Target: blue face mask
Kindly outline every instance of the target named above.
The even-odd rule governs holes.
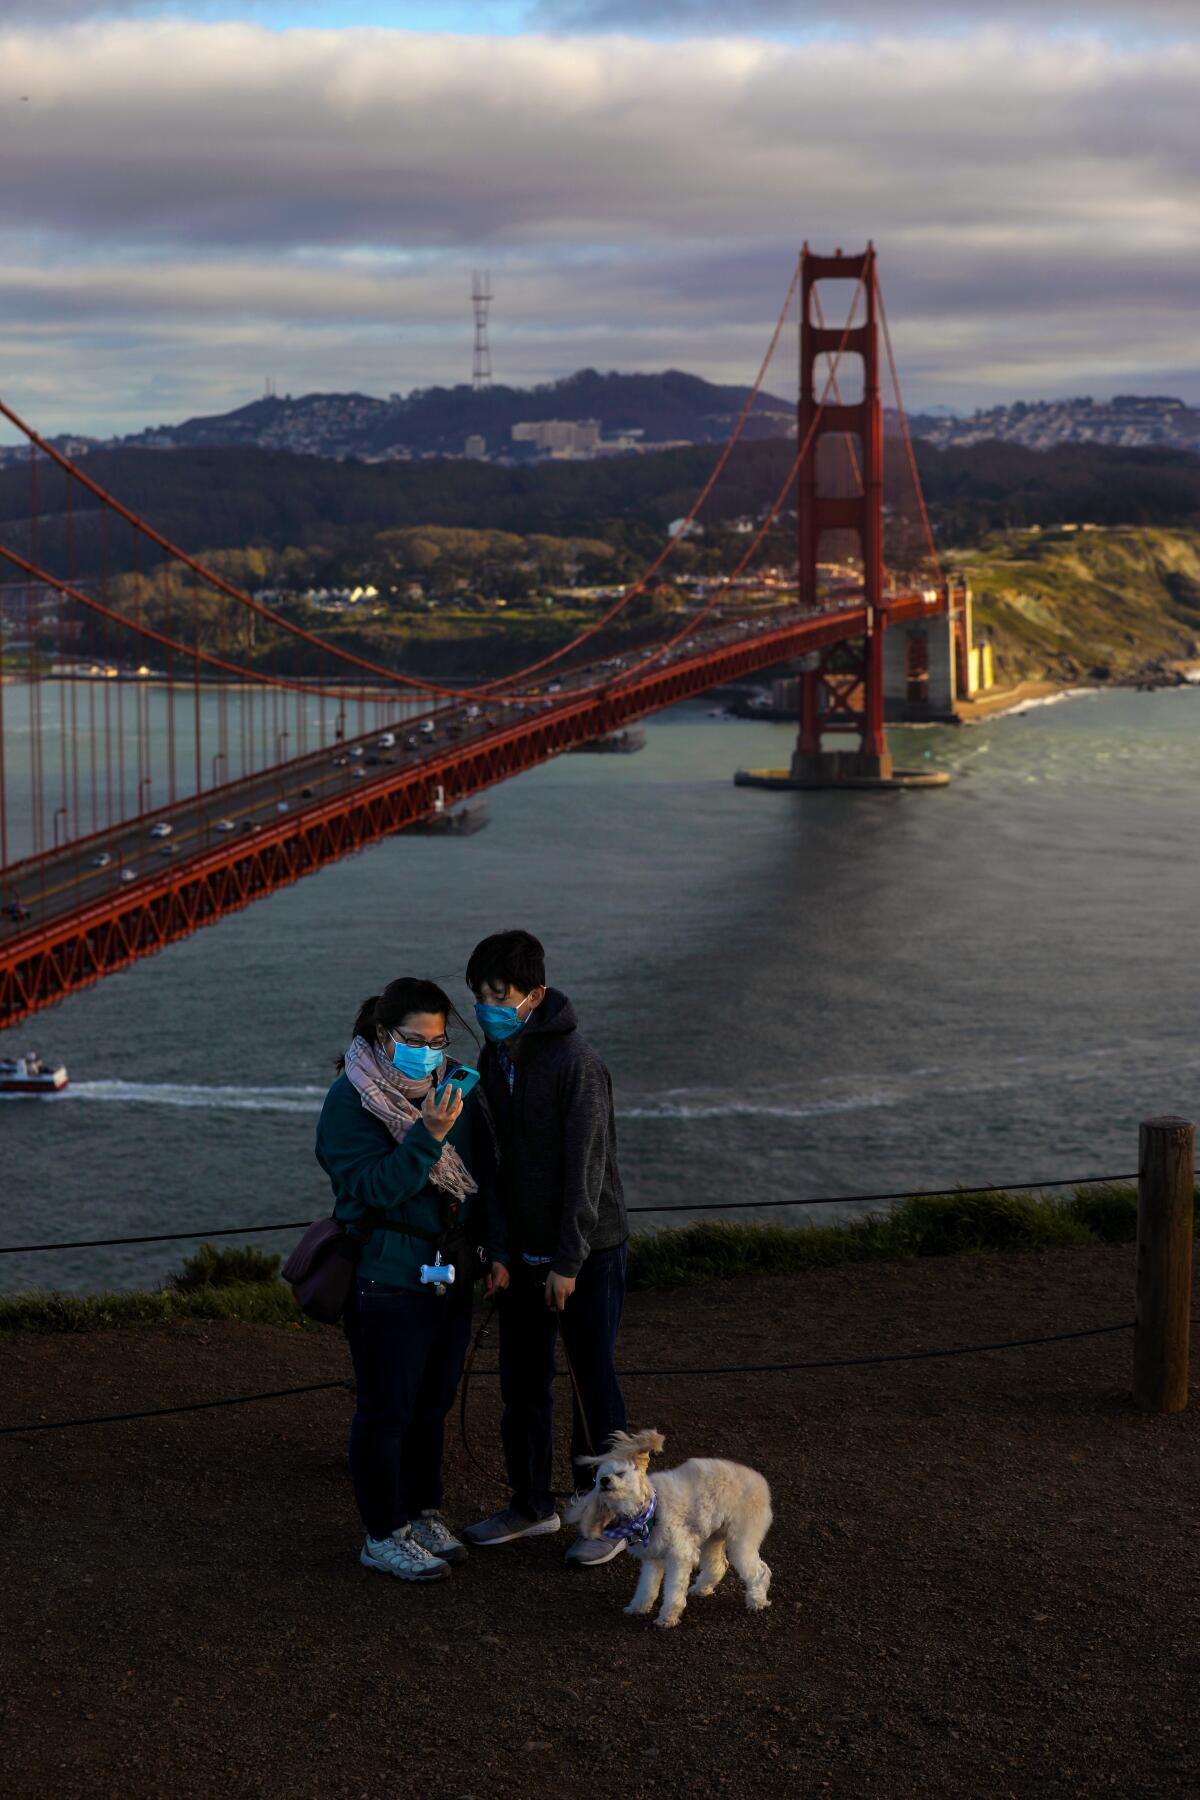
[[[405,1077],[412,1080],[420,1080],[432,1074],[440,1067],[443,1057],[443,1051],[426,1047],[414,1048],[393,1040],[392,1065]]]
[[[476,1017],[487,1039],[492,1042],[504,1041],[516,1033],[528,1021],[521,1019],[517,1006],[503,1006],[476,1002],[475,1009]]]

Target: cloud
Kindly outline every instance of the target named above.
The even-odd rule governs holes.
[[[741,32],[804,33],[856,30],[907,31],[948,24],[956,28],[993,25],[1002,17],[1006,24],[1031,23],[1043,30],[1051,26],[1071,26],[1094,30],[1113,25],[1196,34],[1195,0],[1005,0],[1002,6],[995,0],[839,0],[836,5],[830,0],[739,0],[737,20]],[[551,30],[592,33],[616,29],[694,35],[729,29],[730,13],[727,0],[659,0],[649,7],[638,0],[532,0],[530,22]]]
[[[540,380],[580,366],[684,366],[728,380],[752,375],[801,238],[826,246],[876,239],[910,398],[926,401],[1136,385],[1200,365],[1193,297],[1200,279],[1200,144],[1193,124],[1200,46],[1139,47],[1002,32],[786,45],[735,37],[664,45],[626,37],[452,38],[390,31],[264,31],[249,25],[152,21],[80,25],[51,33],[0,32],[0,68],[27,104],[0,103],[0,355],[10,369],[35,369],[52,425],[130,424],[231,403],[273,372],[281,390],[357,385],[379,392],[469,375],[469,271],[478,262],[494,271],[493,340],[498,377]]]

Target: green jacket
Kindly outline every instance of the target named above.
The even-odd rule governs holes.
[[[366,1110],[350,1080],[341,1073],[329,1089],[318,1121],[315,1154],[330,1179],[335,1197],[334,1216],[351,1226],[372,1209],[407,1221],[424,1231],[441,1231],[443,1192],[428,1181],[443,1147],[418,1119],[401,1142],[397,1142],[382,1121]],[[491,1135],[476,1091],[469,1094],[448,1138],[480,1188],[464,1202],[461,1218],[479,1223],[492,1260],[507,1262],[506,1234],[495,1196],[495,1160]],[[435,1248],[424,1239],[378,1228],[369,1237],[358,1263],[358,1274],[393,1286],[420,1290],[419,1266],[432,1261]]]

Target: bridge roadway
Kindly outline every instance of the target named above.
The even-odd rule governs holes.
[[[551,671],[521,705],[449,702],[424,715],[434,727],[427,733],[413,716],[132,819],[9,868],[0,878],[0,1029],[259,896],[434,812],[440,788],[448,804],[627,722],[718,684],[861,631],[866,621],[861,599],[839,599],[822,611],[777,610],[761,619],[724,622],[698,631],[634,676],[640,651],[599,661],[557,679]],[[887,615],[896,622],[936,613],[940,602],[930,594],[891,595]],[[576,693],[624,676],[629,684],[598,696]],[[386,731],[394,735],[394,746],[379,745]],[[12,903],[29,916],[10,917]]]

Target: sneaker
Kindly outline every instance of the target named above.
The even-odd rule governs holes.
[[[406,1525],[382,1540],[366,1536],[360,1558],[362,1565],[410,1581],[433,1581],[448,1577],[451,1571],[447,1563],[429,1552],[411,1533],[411,1527]]]
[[[570,1566],[578,1568],[594,1566],[608,1562],[623,1552],[627,1548],[625,1539],[614,1540],[603,1538],[577,1537],[567,1550],[564,1560]]]
[[[478,1546],[495,1546],[518,1539],[551,1534],[559,1531],[561,1522],[556,1511],[543,1518],[531,1518],[513,1508],[506,1508],[465,1529],[462,1534],[468,1543]]]
[[[428,1509],[411,1521],[410,1529],[412,1538],[435,1557],[448,1564],[457,1564],[466,1561],[468,1553],[466,1547],[452,1534],[441,1511],[436,1509]]]

